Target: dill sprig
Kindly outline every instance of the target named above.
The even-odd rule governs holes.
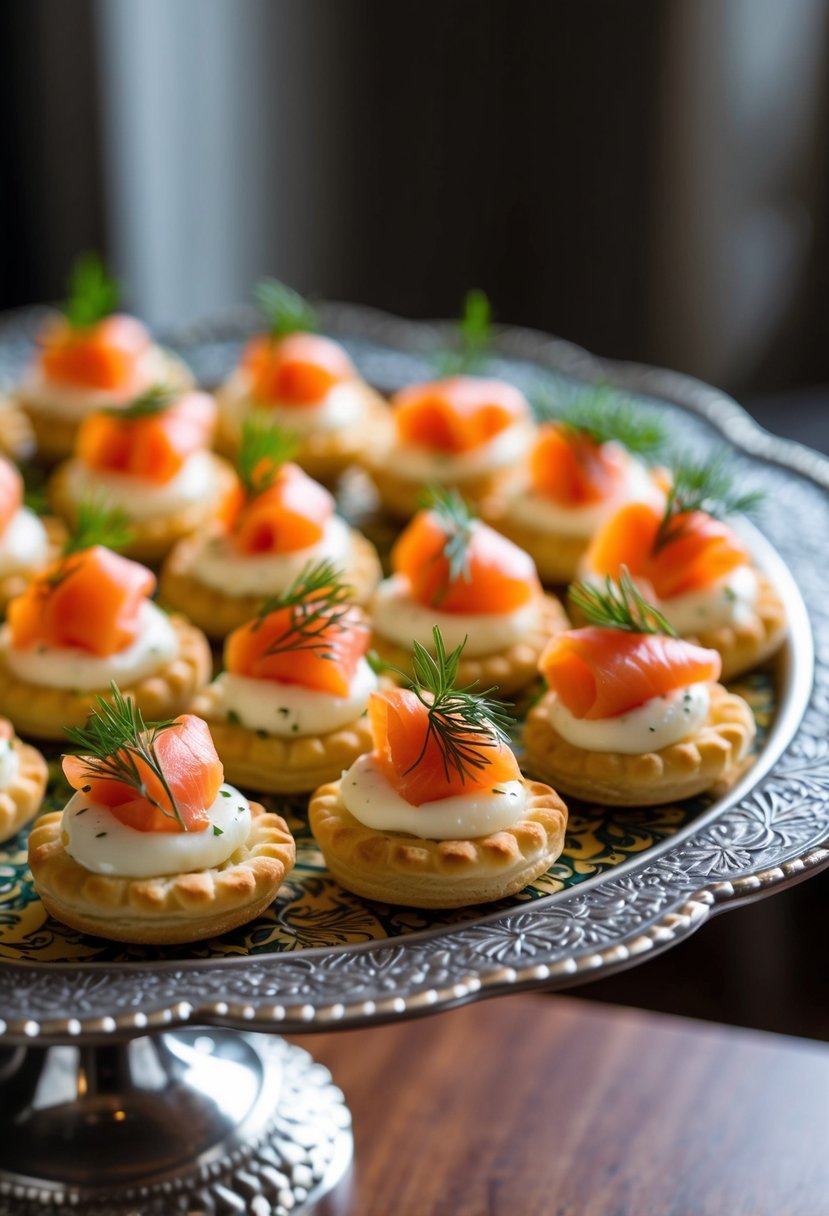
[[[654,550],[658,551],[684,533],[682,516],[700,511],[719,519],[738,513],[749,514],[758,507],[764,496],[761,490],[741,492],[733,486],[733,475],[726,455],[721,453],[706,461],[679,460],[671,467],[672,482],[667,495],[664,511],[654,544]]]
[[[182,829],[187,830],[154,747],[159,734],[178,725],[172,720],[145,723],[141,711],[133,699],[125,698],[114,682],[110,685],[112,702],[100,695],[96,696],[96,705],[83,728],[64,728],[69,741],[82,751],[85,764],[84,775],[98,779],[112,779],[132,789],[168,818],[175,819]],[[148,790],[146,779],[147,769],[157,779],[169,803],[162,802]]]
[[[617,581],[606,575],[604,590],[590,583],[574,583],[569,589],[569,597],[573,605],[580,610],[587,622],[591,625],[637,633],[659,634],[676,637],[676,632],[663,615],[647,601],[636,586],[626,566],[622,566]]]
[[[470,576],[469,547],[473,534],[476,518],[471,509],[456,489],[435,485],[427,487],[421,499],[424,508],[434,512],[445,535],[444,546],[434,557],[446,559],[449,566],[444,596],[450,585],[460,580],[468,581]]]
[[[269,336],[275,340],[295,332],[314,331],[318,328],[318,320],[316,311],[311,304],[293,289],[273,278],[265,278],[256,285],[254,292],[255,301],[267,324]]]
[[[492,339],[491,306],[488,298],[484,292],[478,289],[471,289],[465,296],[462,313],[457,326],[455,338],[452,348],[439,353],[437,362],[442,374],[448,376],[474,372],[479,368],[491,344]]]
[[[244,419],[240,446],[237,461],[239,475],[248,496],[252,497],[263,493],[273,485],[280,467],[297,453],[299,444],[298,435],[279,426],[263,411],[255,411]]]
[[[329,559],[315,563],[308,563],[299,573],[284,593],[264,600],[253,626],[254,632],[262,627],[267,616],[277,611],[289,609],[289,622],[283,632],[271,641],[264,653],[269,656],[287,652],[312,652],[322,659],[332,659],[336,657],[331,652],[331,634],[345,632],[346,619],[353,611],[352,589],[343,580],[342,572]]]
[[[129,421],[155,416],[167,410],[181,394],[180,390],[164,384],[155,384],[125,405],[108,407],[101,412]]]
[[[660,455],[666,443],[665,429],[659,419],[642,411],[628,398],[605,383],[584,388],[569,404],[562,406],[558,398],[549,392],[536,391],[530,395],[531,403],[537,422],[557,422],[573,431],[586,436],[598,446],[614,440],[632,453],[646,459],[653,459]]]
[[[413,644],[413,676],[409,681],[411,689],[428,711],[428,726],[420,753],[405,773],[411,772],[420,764],[426,753],[430,738],[437,744],[447,782],[454,771],[464,783],[472,773],[485,768],[491,761],[486,751],[508,743],[512,719],[506,706],[493,701],[490,696],[494,688],[477,691],[477,682],[460,688],[455,687],[465,641],[447,655],[440,628],[433,626],[434,655],[416,640]]]
[[[63,548],[63,556],[66,557],[98,545],[117,550],[126,547],[132,541],[134,534],[127,514],[119,508],[110,507],[103,496],[88,494],[81,498],[76,506],[74,525],[68,535]]]
[[[72,328],[88,328],[115,312],[120,296],[120,285],[106,270],[100,257],[93,251],[78,256],[69,278],[69,294],[63,310]]]

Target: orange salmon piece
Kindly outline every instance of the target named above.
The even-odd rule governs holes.
[[[23,503],[23,479],[17,468],[9,461],[0,456],[0,536],[4,533]]]
[[[143,602],[155,590],[156,578],[147,568],[102,546],[95,546],[55,562],[8,605],[7,616],[13,645],[21,650],[39,643],[59,647],[76,647],[96,656],[108,656],[123,650],[137,638],[139,626],[138,617]]]
[[[352,615],[325,623],[324,616],[320,626],[314,626],[313,649],[298,631],[296,612],[302,617],[303,607],[277,609],[260,620],[251,621],[233,631],[226,639],[224,652],[225,668],[235,674],[328,692],[336,696],[346,696],[360,660],[368,649],[370,636],[357,609]],[[268,653],[276,647],[276,653]]]
[[[232,539],[236,548],[244,554],[286,553],[307,548],[319,542],[323,537],[326,523],[333,516],[335,504],[333,496],[295,464],[287,463],[280,467],[272,486],[242,506],[232,524]]]
[[[182,396],[162,412],[135,418],[119,418],[115,413],[101,412],[89,415],[82,423],[77,440],[76,454],[89,468],[103,472],[114,472],[131,475],[161,484],[169,482],[182,468],[189,456],[210,446],[215,426],[217,410],[214,400],[205,393],[191,392]]]
[[[39,336],[41,369],[48,380],[75,387],[113,391],[126,390],[135,383],[139,362],[150,346],[151,340],[147,328],[135,318],[122,314],[113,314],[91,326],[80,329],[72,327],[65,318],[57,318],[47,324]]]
[[[462,777],[453,766],[446,766],[442,752],[429,728],[429,710],[411,690],[392,689],[370,694],[368,711],[376,755],[388,780],[407,802],[416,805],[481,790],[491,790],[500,782],[520,779],[521,775],[516,758],[509,747],[485,733],[467,735],[468,742],[486,762],[482,767],[471,769]]]
[[[183,828],[172,814],[172,804],[163,783],[142,758],[133,757],[150,795],[169,813],[160,809],[130,786],[113,779],[90,775],[87,768],[89,757],[67,755],[62,758],[63,771],[71,786],[86,793],[91,802],[109,807],[117,819],[126,825],[140,831],[172,832],[205,830],[210,822],[207,812],[217,797],[224,778],[223,766],[217,754],[207,723],[194,715],[184,714],[175,719],[173,725],[157,734],[154,746],[158,762],[181,817]]]
[[[718,680],[722,663],[718,653],[669,636],[631,633],[621,630],[589,626],[555,635],[541,655],[540,668],[549,686],[575,718],[591,720],[616,717],[650,700],[696,683]]]
[[[242,366],[249,378],[253,397],[259,402],[298,406],[307,406],[319,403],[335,385],[354,378],[356,374],[354,367],[344,349],[335,341],[314,333],[296,332],[279,339],[272,339],[266,335],[254,338],[245,349],[242,359]]]
[[[391,563],[393,571],[406,577],[410,585],[413,599],[422,604],[446,612],[481,614],[510,612],[528,603],[540,593],[540,586],[533,561],[525,551],[480,521],[474,521],[467,551],[467,578],[459,577],[450,583],[450,563],[444,553],[447,537],[438,515],[428,509],[416,514],[392,548]]]
[[[558,423],[547,423],[540,428],[538,437],[530,453],[529,462],[531,484],[536,492],[565,507],[577,507],[604,502],[619,489],[624,476],[624,458],[620,451],[606,444],[596,444],[589,436]]]
[[[403,441],[439,452],[455,454],[473,450],[485,444],[514,423],[529,420],[530,411],[524,395],[511,385],[498,380],[469,376],[457,376],[450,378],[407,387],[396,394],[391,401],[399,438]]]

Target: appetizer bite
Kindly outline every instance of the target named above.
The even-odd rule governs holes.
[[[306,568],[284,594],[265,602],[256,617],[230,634],[224,647],[224,671],[196,697],[191,709],[210,722],[216,746],[231,780],[269,792],[285,793],[309,791],[335,777],[372,743],[366,713],[369,695],[377,688],[377,678],[364,657],[369,645],[369,629],[363,613],[354,605],[337,569],[328,561]]]
[[[124,405],[158,382],[182,389],[192,386],[192,375],[182,361],[154,344],[146,327],[137,318],[116,312],[120,289],[95,255],[86,255],[77,261],[70,279],[69,298],[62,313],[47,321],[39,336],[37,357],[17,389],[16,402],[30,420],[35,432],[38,456],[49,463],[71,456],[80,422],[91,412]]]
[[[524,734],[528,770],[578,798],[612,805],[637,806],[674,802],[734,781],[741,773],[755,734],[755,723],[749,704],[717,683],[722,665],[718,653],[679,639],[665,618],[644,599],[624,568],[617,584],[607,578],[604,591],[584,583],[571,588],[571,599],[589,624],[557,635],[542,654],[540,669],[550,689],[528,713]]]
[[[597,533],[584,558],[583,575],[587,580],[618,577],[623,565],[678,634],[715,650],[721,655],[723,679],[732,679],[771,657],[781,646],[788,630],[784,605],[767,575],[754,565],[747,545],[721,517],[752,509],[760,497],[755,493],[741,494],[734,491],[722,461],[677,466],[663,510],[645,503],[632,503],[618,510]]]
[[[36,813],[42,802],[48,779],[48,767],[46,761],[39,751],[16,737],[11,722],[4,718],[0,718],[0,844],[14,836]]]
[[[267,331],[253,338],[246,346],[240,363],[216,394],[220,410],[219,447],[229,454],[235,453],[241,441],[243,420],[254,410],[267,410],[275,424],[295,432],[300,440],[295,459],[311,476],[326,482],[334,481],[356,459],[375,428],[383,424],[388,409],[381,397],[361,379],[342,345],[317,333],[317,318],[314,309],[294,291],[273,279],[266,279],[256,288],[256,299],[267,324]]]
[[[572,581],[591,539],[603,521],[625,502],[642,501],[661,507],[665,497],[659,474],[653,473],[644,462],[657,454],[665,438],[660,424],[600,387],[579,398],[557,418],[542,422],[523,468],[504,494],[487,499],[481,506],[482,517],[532,555],[543,583],[564,583]]]
[[[434,657],[415,642],[411,688],[372,693],[368,706],[374,749],[358,758],[340,780],[321,787],[311,798],[308,821],[330,871],[343,887],[363,897],[415,907],[448,908],[493,901],[515,894],[547,870],[562,852],[567,809],[551,787],[524,779],[508,743],[509,719],[503,707],[472,687],[458,687],[462,645],[447,655],[438,627],[433,636]]]
[[[251,921],[271,903],[295,859],[295,845],[284,821],[227,784],[206,723],[191,714],[146,724],[139,708],[113,685],[108,699],[100,698],[85,728],[66,731],[82,754],[63,757],[64,774],[75,792],[62,811],[42,816],[29,839],[29,864],[36,889],[47,911],[60,922],[83,932],[118,941],[153,944],[183,943],[214,937]]]
[[[80,503],[96,494],[124,513],[130,524],[133,536],[125,552],[144,561],[154,561],[164,556],[175,542],[222,515],[235,495],[236,478],[231,466],[209,450],[216,422],[216,404],[208,394],[154,385],[128,404],[87,415],[79,427],[74,458],[60,465],[51,479],[49,490],[53,507],[70,525],[74,523]]]
[[[22,476],[12,463],[0,456],[0,608],[4,607],[9,600],[22,592],[33,576],[58,554],[63,532],[58,521],[49,521],[47,526],[36,514],[23,505],[24,486]]]
[[[22,733],[40,738],[63,739],[64,726],[80,726],[113,679],[123,685],[142,711],[153,717],[168,717],[184,710],[197,690],[211,677],[211,654],[205,636],[182,617],[169,617],[149,599],[157,582],[150,570],[106,547],[129,540],[121,518],[90,501],[81,506],[75,532],[67,539],[63,555],[35,577],[22,594],[8,603],[7,621],[0,630],[0,708]]]
[[[283,594],[307,565],[327,559],[336,564],[356,603],[368,602],[381,577],[380,561],[373,544],[336,514],[334,497],[290,459],[296,452],[296,439],[276,426],[268,416],[258,413],[244,419],[238,462],[237,491],[224,515],[224,521],[181,541],[171,553],[161,572],[160,587],[163,602],[183,611],[212,637],[222,638],[257,614],[266,598]]]
[[[448,645],[454,648],[467,640],[458,678],[464,683],[496,684],[502,696],[524,688],[536,678],[538,658],[550,637],[569,623],[557,598],[543,593],[531,557],[506,538],[475,518],[456,491],[434,489],[429,497],[432,505],[420,511],[399,537],[391,552],[392,576],[381,583],[372,602],[373,644],[381,659],[395,668],[408,668],[412,638],[427,646],[431,643],[434,625],[438,625]]]
[[[23,411],[19,409],[10,397],[0,396],[0,454],[14,461],[28,460],[34,454],[35,448],[34,432],[29,420]]]

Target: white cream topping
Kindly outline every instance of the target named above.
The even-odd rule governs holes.
[[[211,454],[205,451],[196,451],[187,458],[178,473],[165,483],[127,473],[101,471],[90,468],[79,460],[72,461],[68,466],[66,484],[70,497],[76,503],[92,492],[103,495],[110,506],[121,509],[133,520],[148,520],[174,513],[193,504],[209,500],[215,496],[217,489],[215,466]]]
[[[737,626],[747,623],[752,617],[758,593],[758,580],[755,572],[748,564],[735,568],[723,578],[703,589],[660,600],[657,606],[679,635],[692,635],[702,630],[732,625]]]
[[[241,435],[242,421],[252,410],[261,409],[279,426],[303,436],[319,430],[336,430],[351,425],[363,416],[365,405],[361,382],[353,379],[334,384],[319,402],[303,405],[258,402],[252,397],[249,377],[243,368],[237,368],[225,381],[217,398],[225,422],[236,435]]]
[[[622,449],[618,449],[624,453],[623,477],[615,493],[603,502],[572,507],[563,506],[550,498],[534,492],[528,487],[509,502],[508,515],[517,523],[541,532],[588,539],[595,533],[602,522],[623,504],[629,502],[648,502],[661,509],[665,497],[654,483],[646,467]]]
[[[221,535],[205,535],[195,552],[190,573],[199,581],[230,596],[257,595],[274,595],[284,591],[308,563],[329,559],[342,568],[347,567],[352,551],[351,531],[342,519],[333,515],[325,524],[322,539],[315,545],[283,554],[261,554],[247,555],[238,552],[227,538]]]
[[[14,781],[18,774],[20,766],[19,757],[14,747],[13,740],[8,738],[0,738],[0,790],[5,790]]]
[[[510,613],[447,613],[420,604],[412,599],[408,581],[403,575],[394,575],[380,583],[372,603],[371,612],[375,632],[410,649],[414,639],[430,649],[433,643],[433,626],[438,624],[449,651],[467,640],[464,652],[465,657],[478,657],[495,653],[513,645],[538,625],[540,606],[537,598]]]
[[[178,638],[166,614],[149,600],[140,605],[138,637],[124,649],[109,656],[96,656],[78,647],[56,647],[38,644],[25,648],[12,647],[9,625],[0,628],[0,650],[10,671],[19,679],[28,683],[63,688],[83,690],[106,689],[113,680],[121,687],[127,687],[151,675],[173,660],[178,655]]]
[[[22,382],[20,392],[31,402],[42,409],[60,415],[69,421],[79,421],[91,412],[120,405],[142,392],[156,382],[163,382],[168,374],[167,354],[159,347],[152,344],[138,361],[135,376],[125,391],[111,391],[63,384],[49,380],[36,365],[29,369]]]
[[[474,838],[510,828],[523,819],[528,795],[522,782],[517,780],[499,782],[493,789],[449,797],[416,806],[406,801],[390,783],[371,754],[364,754],[342,775],[341,798],[349,812],[364,825],[372,829],[409,833],[420,838],[441,840]]]
[[[384,462],[405,480],[426,483],[452,481],[461,482],[511,465],[523,458],[529,449],[533,434],[533,426],[525,421],[518,421],[504,429],[487,442],[471,450],[454,454],[436,452],[424,446],[395,443],[384,456]]]
[[[346,696],[340,696],[324,691],[267,679],[261,679],[224,672],[213,683],[220,693],[215,712],[249,729],[266,731],[270,735],[289,738],[325,734],[355,722],[366,710],[370,693],[376,690],[379,681],[365,659],[360,658]]]
[[[696,732],[706,721],[711,702],[708,683],[698,683],[663,696],[656,697],[623,714],[603,719],[581,719],[574,717],[556,696],[549,710],[549,720],[555,731],[575,747],[590,751],[613,752],[636,755],[659,750]]]
[[[0,577],[27,570],[34,570],[44,566],[48,556],[48,539],[44,526],[34,513],[22,506],[15,514],[0,537]]]
[[[251,824],[250,803],[234,786],[223,784],[214,802],[207,810],[211,825],[198,832],[143,832],[121,823],[107,807],[91,802],[83,792],[76,792],[64,808],[61,825],[67,853],[84,868],[95,873],[133,878],[145,878],[210,869],[227,861],[248,839]]]

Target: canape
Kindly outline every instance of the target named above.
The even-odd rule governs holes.
[[[524,778],[508,743],[505,709],[472,688],[457,685],[462,646],[447,655],[438,628],[434,628],[433,656],[415,642],[413,686],[373,693],[368,704],[374,748],[353,763],[340,780],[320,787],[310,800],[309,823],[331,874],[348,890],[370,899],[416,907],[458,907],[501,899],[517,893],[546,871],[563,850],[567,808],[551,787]]]
[[[0,395],[0,454],[14,461],[28,460],[34,454],[35,448],[34,431],[27,416],[10,397]]]
[[[664,509],[638,502],[619,509],[599,530],[585,555],[581,573],[586,579],[616,578],[624,565],[679,635],[696,641],[715,650],[721,655],[723,679],[732,679],[773,656],[783,643],[787,632],[786,608],[767,574],[755,565],[747,545],[721,517],[752,506],[757,495],[733,493],[721,465],[716,461],[704,466],[686,465],[678,467]]]
[[[536,678],[538,659],[549,638],[569,623],[557,598],[543,593],[531,558],[508,539],[476,519],[462,499],[452,491],[432,491],[431,505],[418,513],[396,541],[391,554],[392,576],[380,584],[371,605],[374,647],[381,659],[395,668],[408,670],[412,638],[429,647],[437,623],[448,645],[454,647],[467,640],[458,675],[462,682],[497,686],[500,695],[507,696],[527,686]]]
[[[65,531],[56,519],[43,521],[23,504],[24,489],[22,476],[12,463],[0,456],[0,609],[11,599],[21,593],[34,575],[58,555]]]
[[[48,766],[41,753],[15,736],[13,725],[6,718],[0,718],[0,843],[5,842],[17,833],[37,812],[42,802],[48,779]]]
[[[217,405],[206,393],[174,389],[156,384],[126,405],[88,415],[79,427],[73,459],[61,464],[52,477],[49,490],[54,510],[72,525],[80,503],[96,494],[124,513],[130,524],[132,538],[125,552],[141,560],[154,561],[164,556],[177,541],[224,514],[236,492],[236,476],[229,464],[209,450],[215,429]]]
[[[240,362],[216,394],[220,410],[219,449],[233,455],[241,444],[243,420],[253,411],[267,410],[275,424],[298,434],[297,462],[313,477],[326,482],[335,481],[348,465],[354,464],[374,430],[385,422],[387,407],[382,398],[362,380],[342,345],[317,333],[317,317],[311,306],[292,290],[274,280],[265,280],[257,287],[256,298],[267,325],[267,331],[253,338],[246,346]]]
[[[295,858],[295,845],[284,821],[227,784],[206,723],[192,715],[146,724],[134,702],[112,687],[109,700],[100,699],[86,727],[67,732],[84,754],[63,757],[64,773],[75,792],[63,810],[40,818],[29,840],[29,864],[36,889],[48,913],[76,930],[114,940],[150,944],[173,944],[211,938],[249,922],[271,904]]]
[[[363,613],[350,601],[349,592],[332,563],[324,562],[304,570],[284,594],[266,602],[256,618],[229,634],[224,647],[224,671],[194,699],[192,710],[210,722],[216,746],[230,779],[259,790],[280,793],[309,791],[337,776],[372,744],[366,712],[369,696],[378,686],[377,678],[364,657],[369,645],[369,629]]]
[[[239,476],[236,496],[224,516],[224,523],[179,542],[162,568],[160,583],[162,601],[183,612],[213,638],[222,638],[257,614],[266,598],[282,595],[307,565],[329,559],[340,569],[356,603],[367,603],[381,578],[380,560],[374,547],[358,530],[349,527],[335,512],[335,498],[288,458],[296,452],[293,438],[275,426],[266,415],[256,414],[244,420],[242,443],[237,459]]]
[[[154,344],[146,327],[137,318],[116,312],[119,293],[118,285],[109,277],[97,257],[89,255],[78,260],[70,280],[68,300],[62,313],[48,320],[39,334],[37,356],[16,391],[15,401],[34,427],[38,456],[49,463],[71,456],[80,422],[91,412],[126,404],[157,382],[184,389],[193,385],[190,371],[180,359]]]
[[[74,534],[69,537],[63,555],[34,578],[22,594],[9,602],[6,622],[0,630],[0,712],[8,716],[21,733],[47,739],[63,739],[64,727],[82,724],[97,700],[114,679],[123,685],[142,711],[154,718],[165,718],[185,710],[197,689],[209,680],[212,666],[209,645],[203,633],[181,617],[169,617],[149,599],[155,587],[155,576],[146,568],[106,547],[105,541],[116,543],[123,538],[117,519],[90,504],[85,507]]]
[[[641,595],[624,569],[617,585],[608,578],[604,590],[588,584],[575,585],[570,594],[588,625],[556,635],[542,655],[540,667],[550,689],[528,713],[524,733],[527,771],[581,799],[622,806],[653,805],[676,801],[732,783],[742,772],[756,729],[749,704],[717,683],[722,665],[717,652],[679,639],[664,618]]]
[[[661,472],[653,472],[644,461],[656,455],[664,439],[659,423],[599,388],[577,399],[558,419],[542,422],[524,465],[503,494],[486,499],[481,507],[482,517],[532,555],[543,583],[567,583],[575,579],[580,561],[600,524],[626,501],[645,501],[661,507],[665,496]]]

